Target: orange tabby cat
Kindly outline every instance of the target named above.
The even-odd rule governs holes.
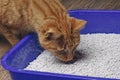
[[[52,53],[56,55],[57,58],[61,60],[66,62],[72,60],[74,55],[74,52],[76,48],[80,41],[79,30],[81,30],[84,26],[86,23],[86,21],[82,20],[78,20],[72,17],[70,17],[66,10],[62,5],[59,0],[0,0],[0,33],[2,33],[11,44],[12,45],[14,45],[22,38],[27,34],[31,32],[37,32],[41,46],[47,50],[51,51]]]

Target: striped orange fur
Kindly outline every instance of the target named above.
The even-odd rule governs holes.
[[[57,58],[61,60],[66,62],[72,60],[74,55],[74,52],[76,48],[80,41],[79,32],[84,26],[86,23],[87,22],[83,20],[79,20],[69,16],[66,9],[64,7],[60,2],[59,0],[0,0],[0,31],[10,43],[10,44],[14,46],[16,43],[26,35],[31,32],[36,32],[38,35],[41,46],[47,50],[51,51]]]

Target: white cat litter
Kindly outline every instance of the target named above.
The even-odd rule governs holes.
[[[81,58],[77,61],[72,64],[65,64],[61,62],[57,59],[56,59],[54,55],[47,51],[45,51],[40,55],[34,61],[29,64],[27,68],[24,69],[29,70],[39,71],[50,72],[56,73],[69,74],[75,75],[88,76],[100,77],[111,78],[120,78],[120,35],[118,34],[88,34],[84,35],[81,35],[81,42],[77,49],[81,54]]]

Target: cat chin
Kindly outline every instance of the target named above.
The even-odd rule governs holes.
[[[72,62],[73,58],[69,59],[65,58],[67,59],[64,59],[58,58],[61,62],[66,63]]]
[[[67,64],[71,64],[75,63],[78,59],[75,57],[71,60],[63,61],[61,60],[62,63]]]

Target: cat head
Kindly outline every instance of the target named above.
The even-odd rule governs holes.
[[[39,31],[38,34],[41,46],[45,49],[53,53],[59,60],[67,62],[67,61],[71,61],[73,59],[75,50],[78,45],[80,41],[80,35],[79,31],[83,28],[86,23],[86,21],[84,20],[79,20],[72,17],[68,17],[66,21],[65,19],[65,23],[63,19],[63,21],[58,21],[58,20],[54,18],[50,18],[46,19],[42,25],[41,29],[37,30]]]

